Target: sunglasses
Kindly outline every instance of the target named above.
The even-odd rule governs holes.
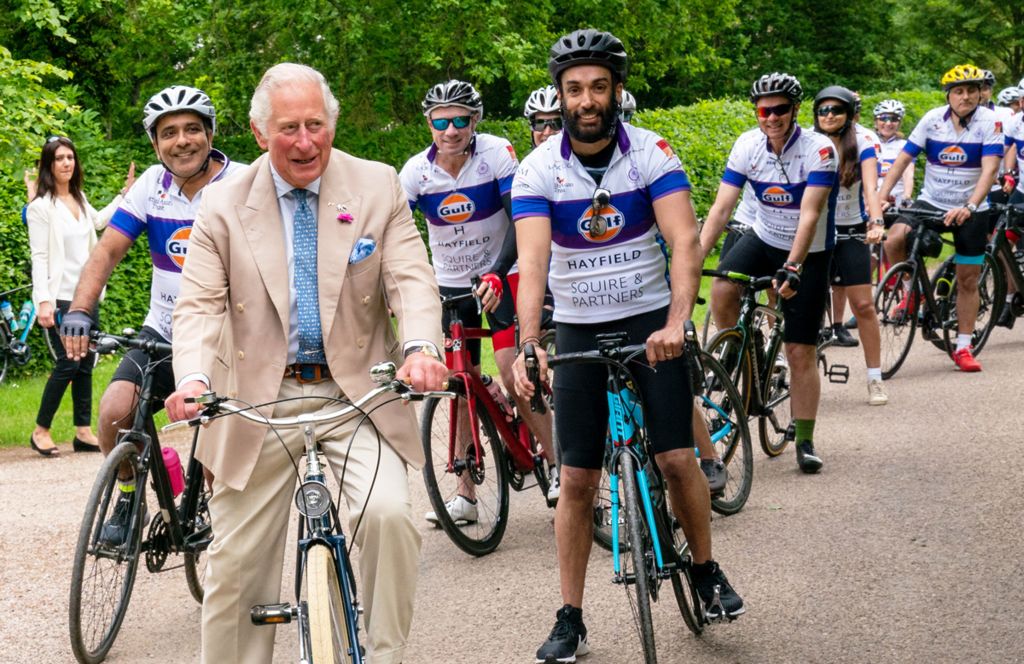
[[[46,139],[46,145],[57,141],[62,140],[66,141],[70,143],[70,139],[66,137],[53,135]]]
[[[532,131],[540,133],[549,128],[556,132],[562,130],[563,126],[562,118],[555,118],[543,120],[536,119],[531,122]]]
[[[839,116],[840,115],[846,115],[847,111],[845,107],[838,105],[824,105],[817,108],[816,115],[819,117],[825,117],[829,115]]]
[[[451,118],[435,118],[430,120],[430,123],[433,128],[438,131],[446,131],[451,124],[457,129],[463,129],[470,125],[471,115],[464,115]]]
[[[784,103],[773,106],[764,106],[756,107],[757,116],[762,119],[766,119],[773,115],[779,117],[785,116],[787,114],[793,109],[793,104],[789,103]]]
[[[896,115],[880,115],[876,117],[876,121],[883,122],[890,122],[897,123],[901,122],[901,118]]]

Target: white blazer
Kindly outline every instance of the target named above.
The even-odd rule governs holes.
[[[58,200],[51,195],[38,197],[29,204],[27,211],[27,220],[31,253],[32,299],[37,309],[42,302],[49,301],[56,310],[56,297],[64,271],[65,251],[64,236],[61,231],[60,216],[62,212],[57,206]],[[123,199],[119,194],[110,204],[98,212],[86,200],[83,212],[92,224],[94,230],[88,234],[90,254],[98,241],[95,231],[105,228]]]

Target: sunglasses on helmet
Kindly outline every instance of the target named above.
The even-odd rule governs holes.
[[[463,115],[450,118],[432,118],[430,121],[431,126],[438,131],[446,131],[451,124],[457,129],[463,129],[470,125],[471,115]]]

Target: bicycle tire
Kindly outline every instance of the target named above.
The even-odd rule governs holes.
[[[703,622],[698,612],[701,604],[691,577],[691,562],[688,543],[679,524],[672,514],[667,503],[662,502],[655,510],[655,522],[658,529],[659,538],[662,543],[663,559],[672,565],[669,576],[676,602],[687,628],[694,634],[699,636],[703,630]]]
[[[986,252],[978,284],[979,296],[979,307],[971,342],[973,356],[977,357],[983,350],[998,318],[1001,308],[1005,303],[1006,283],[1003,268],[991,254]],[[958,330],[956,306],[957,294],[955,276],[949,296],[949,316],[943,327],[944,344],[950,356],[956,348]]]
[[[184,553],[184,567],[187,584],[191,594],[198,603],[202,604],[203,600],[207,566],[206,547],[210,543],[208,542],[198,551]],[[194,534],[206,530],[211,522],[208,502],[211,495],[205,486],[205,480],[200,470],[200,477],[196,480],[203,483],[203,487],[198,494],[197,505],[194,511],[195,515],[189,532]]]
[[[306,554],[305,575],[311,664],[339,664],[350,661],[352,645],[350,641],[346,613],[333,552],[326,544],[312,544]]]
[[[741,352],[743,345],[743,337],[741,331],[737,328],[730,328],[719,332],[715,334],[705,348],[706,353],[718,361],[726,371],[730,380],[742,397],[742,404],[745,412],[749,414],[751,410],[753,380],[752,373],[751,345]]]
[[[652,542],[642,515],[641,498],[635,472],[635,458],[627,452],[618,456],[618,470],[621,486],[620,497],[624,519],[624,525],[630,550],[620,556],[622,580],[643,650],[645,664],[656,664],[657,660],[650,603],[652,588],[650,582],[649,571],[653,564]]]
[[[0,349],[0,385],[5,380],[8,369],[9,359],[9,355],[5,347],[4,349]]]
[[[943,262],[930,277],[933,297],[936,303],[937,310],[931,319],[919,320],[919,325],[922,329],[922,336],[940,351],[950,355],[955,348],[955,333],[952,338],[953,346],[949,345],[949,336],[945,332],[948,325],[956,326],[955,299],[956,278],[955,273],[955,266],[952,255]],[[940,295],[940,284],[943,284],[946,295]],[[926,329],[932,318],[934,327],[930,330]]]
[[[765,353],[764,376],[760,385],[762,410],[758,419],[758,431],[760,444],[763,452],[770,457],[779,456],[786,448],[790,440],[789,432],[792,422],[790,398],[791,379],[789,364],[778,359],[785,354],[784,342],[780,333],[769,340]]]
[[[140,560],[145,474],[136,471],[136,489],[131,511],[129,533],[124,544],[114,547],[100,544],[98,540],[102,527],[112,512],[119,496],[117,477],[119,467],[123,462],[138,470],[139,454],[134,442],[122,442],[108,455],[98,473],[87,503],[75,550],[70,590],[69,615],[69,630],[72,649],[79,662],[93,664],[103,661],[114,643],[128,608]]]
[[[600,547],[608,551],[612,551],[611,504],[610,477],[608,470],[608,462],[607,455],[610,448],[609,442],[606,438],[606,458],[602,466],[601,477],[595,498],[594,509],[594,522],[593,539]],[[629,551],[629,545],[625,533],[622,529],[623,521],[620,514],[618,527],[620,531],[619,536],[619,552]]]
[[[723,494],[712,498],[712,509],[723,515],[734,514],[742,509],[750,494],[753,476],[753,456],[748,419],[742,404],[742,398],[720,363],[705,351],[701,351],[705,375],[704,381],[705,395],[696,399],[698,410],[702,412],[717,453],[725,465],[728,476]]]
[[[913,275],[913,267],[908,262],[902,262],[895,265],[888,270],[876,290],[875,297],[875,307],[879,321],[881,344],[881,366],[883,378],[887,380],[894,376],[905,360],[912,346],[918,322],[917,311],[908,316],[905,309],[900,310],[900,303],[912,295],[917,296],[917,286],[909,281]],[[907,283],[911,283],[908,290]]]
[[[484,406],[478,403],[476,415],[479,426],[484,465],[476,473],[477,521],[462,525],[456,524],[444,505],[458,494],[460,477],[448,471],[451,423],[449,400],[427,399],[424,403],[421,418],[421,439],[425,456],[423,475],[428,495],[439,524],[456,546],[470,555],[483,556],[493,552],[501,542],[507,525],[509,502],[509,484],[505,454],[494,424]],[[453,384],[449,389],[460,395],[457,399],[460,410],[466,409],[465,388],[460,384]],[[474,449],[471,442],[468,449]]]
[[[58,360],[58,356],[54,346],[48,329],[40,326],[40,329],[42,333],[50,360],[55,364]],[[94,365],[95,367],[95,358],[98,356],[93,352]]]

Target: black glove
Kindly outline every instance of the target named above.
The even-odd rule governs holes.
[[[93,325],[93,319],[87,312],[78,310],[71,310],[64,315],[60,327],[60,333],[62,337],[70,337],[89,336]]]
[[[787,283],[794,292],[798,290],[800,283],[800,276],[797,272],[786,267],[781,267],[776,273],[774,278],[776,283],[777,288],[781,288],[784,283]]]

